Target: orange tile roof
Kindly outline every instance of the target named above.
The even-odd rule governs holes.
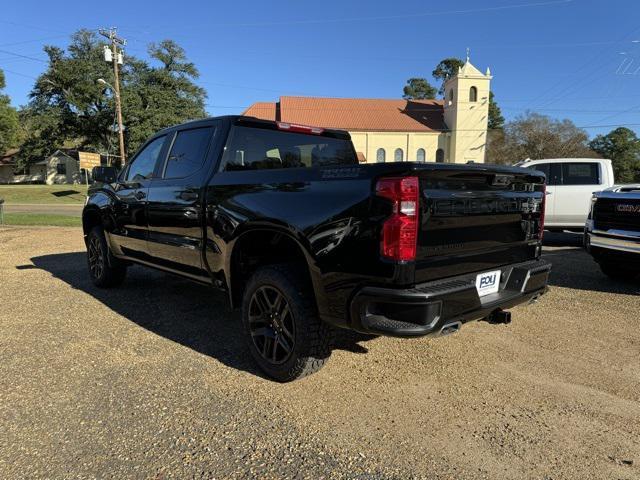
[[[256,102],[242,114],[263,119],[354,131],[391,131],[414,132],[437,132],[447,129],[443,116],[443,100],[368,99],[304,97],[284,96],[277,103],[263,102]]]
[[[272,102],[256,102],[247,109],[243,115],[251,116],[262,119],[269,120],[276,120],[276,103]],[[251,110],[251,114],[245,113]]]

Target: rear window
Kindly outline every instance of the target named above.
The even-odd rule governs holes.
[[[596,185],[600,184],[599,168],[597,163],[589,162],[591,163],[562,163],[562,173],[563,185]]]
[[[358,163],[351,141],[319,136],[248,127],[234,127],[227,142],[222,164],[225,171],[246,170],[296,168],[335,165],[352,165]]]

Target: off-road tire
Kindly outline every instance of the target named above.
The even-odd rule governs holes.
[[[112,255],[109,249],[102,227],[96,225],[89,233],[86,240],[87,248],[87,260],[89,275],[93,283],[100,288],[110,288],[120,285],[124,281],[126,274],[126,266]]]
[[[281,382],[288,382],[304,377],[320,370],[330,356],[334,329],[319,319],[312,287],[308,279],[295,266],[283,265],[275,266],[263,267],[255,271],[248,281],[243,295],[242,308],[242,323],[249,350],[260,368],[270,377]],[[291,317],[287,320],[293,328],[292,337],[295,338],[290,353],[278,364],[266,358],[259,348],[252,332],[256,331],[255,299],[254,294],[265,289],[279,292],[287,303]],[[276,343],[277,339],[271,338],[272,342]],[[281,329],[280,338],[284,338]],[[256,323],[264,323],[259,319]],[[282,354],[285,348],[281,348]]]

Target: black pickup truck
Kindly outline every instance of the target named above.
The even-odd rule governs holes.
[[[592,205],[585,227],[584,243],[586,248],[605,274],[614,279],[632,280],[640,276],[640,184],[617,186],[595,193],[592,198]]]
[[[526,168],[406,162],[360,165],[347,132],[235,116],[199,120],[166,129],[152,136],[116,177],[106,169],[99,170],[82,215],[90,275],[96,285],[107,288],[122,283],[129,265],[139,264],[167,271],[227,291],[232,306],[242,309],[242,321],[252,356],[267,374],[280,381],[292,380],[318,370],[329,356],[334,325],[371,334],[412,337],[456,332],[465,321],[484,319],[493,323],[509,323],[511,314],[505,309],[534,300],[545,292],[550,265],[540,259],[544,217],[544,174]]]

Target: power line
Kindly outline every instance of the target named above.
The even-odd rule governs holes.
[[[0,44],[0,47],[4,47],[21,45],[31,43],[35,43],[44,41],[52,39],[62,38],[65,37],[65,38],[69,36],[69,34],[60,34],[62,35],[57,35],[53,36],[38,38],[39,39],[27,40],[23,41]]]
[[[38,26],[26,24],[19,23],[19,22],[4,20],[0,20],[0,23],[2,23],[23,28],[31,29],[41,31],[48,31],[56,33],[62,34],[63,32],[59,30],[54,30],[47,27]]]
[[[229,22],[213,23],[207,24],[207,28],[214,27],[251,27],[274,26],[299,25],[340,23],[394,20],[401,20],[418,18],[439,16],[480,13],[548,6],[558,6],[571,4],[575,0],[549,0],[547,1],[542,1],[509,5],[452,10],[379,16],[348,17],[324,19],[306,19],[283,21],[245,22]],[[152,33],[149,29],[154,28],[161,29],[166,32],[167,30],[175,27],[175,25],[142,25],[140,26],[128,26],[123,30],[133,31],[148,34]],[[178,36],[186,37],[195,35],[185,35],[181,32]]]
[[[39,78],[33,76],[10,70],[3,67],[2,70],[4,72],[10,73],[14,75],[21,76],[23,77],[32,79],[36,80]]]
[[[537,2],[520,4],[455,10],[406,14],[383,16],[350,17],[344,18],[322,19],[313,19],[273,22],[253,22],[212,24],[211,26],[246,27],[255,26],[270,26],[299,25],[354,22],[387,20],[410,19],[423,17],[490,12],[542,6],[547,6],[568,4],[573,2],[573,0],[553,0],[549,1]]]
[[[27,59],[44,63],[49,63],[48,60],[44,60],[39,58],[21,54],[13,52],[6,50],[0,49],[0,53],[2,53],[6,54],[25,59]]]
[[[542,103],[540,106],[544,107],[556,102],[557,100],[561,98],[564,93],[572,88],[576,88],[576,82],[563,88],[558,92],[556,92],[555,97]],[[573,72],[577,73],[591,66],[593,66],[593,62],[598,60],[598,58],[606,53],[606,48],[603,48],[586,62]],[[634,28],[629,32],[618,39],[615,44],[620,43],[628,39],[637,33],[640,29],[640,28]],[[578,85],[582,84],[591,76],[597,73],[598,69],[594,69],[591,73],[585,76],[577,82]],[[541,95],[539,99],[543,98],[548,93],[557,88],[559,84],[554,84]],[[604,64],[607,63],[605,59]],[[601,68],[605,65],[599,66]]]

